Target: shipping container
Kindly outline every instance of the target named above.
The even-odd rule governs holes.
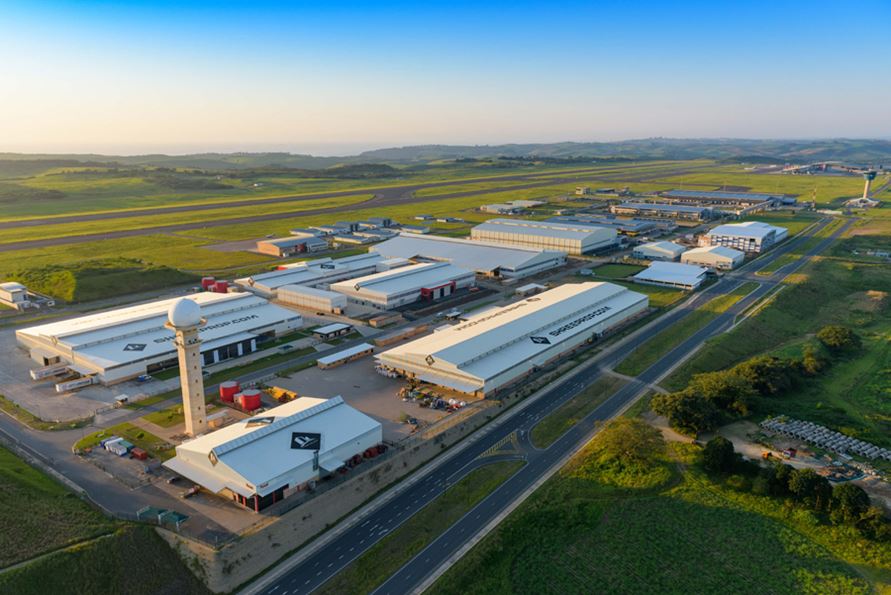
[[[214,282],[212,291],[218,293],[227,293],[229,285],[228,281],[223,280]]]
[[[216,281],[214,277],[202,277],[201,284],[202,288],[206,291],[210,291],[214,285]]]

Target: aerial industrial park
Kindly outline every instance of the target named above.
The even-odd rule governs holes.
[[[863,38],[859,20],[815,9],[805,24],[764,12],[759,21],[725,7],[655,6],[637,16],[645,63],[627,45],[627,7],[343,7],[275,5],[101,7],[52,2],[54,9],[14,3],[0,28],[15,50],[9,106],[0,116],[0,391],[1,593],[248,594],[252,595],[460,593],[884,593],[891,590],[891,151],[881,76],[872,95],[836,97],[824,77],[866,73],[861,56],[885,55],[885,38]],[[816,31],[827,41],[811,50],[823,66],[790,74],[776,63]],[[769,32],[757,47],[742,47],[740,33]],[[666,25],[681,35],[656,45]],[[739,62],[740,51],[756,60],[757,71]],[[38,80],[62,85],[38,93]],[[567,21],[584,28],[566,38]]]

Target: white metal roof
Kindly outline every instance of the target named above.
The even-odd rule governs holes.
[[[290,294],[310,296],[336,300],[345,299],[343,295],[332,291],[301,285],[286,285],[278,289],[278,296],[280,299]]]
[[[0,289],[10,292],[25,291],[27,287],[17,282],[4,282],[0,284]]]
[[[317,259],[284,265],[277,270],[266,273],[257,274],[246,278],[236,279],[236,283],[248,287],[255,287],[264,291],[271,292],[286,285],[300,285],[323,282],[326,277],[342,274],[352,270],[356,270],[371,267],[384,259],[379,253],[368,253],[339,259],[325,258]]]
[[[322,326],[312,330],[313,333],[326,334],[343,330],[348,328],[352,328],[351,325],[344,323],[333,323],[328,325]]]
[[[707,246],[694,248],[686,251],[683,256],[685,257],[703,254],[709,254],[728,259],[733,260],[744,257],[745,253],[735,249],[723,246],[719,246]]]
[[[445,284],[454,279],[474,274],[472,272],[445,262],[422,263],[406,266],[332,284],[330,289],[347,293],[360,292],[367,292],[383,296],[425,287],[435,287]]]
[[[594,236],[609,233],[616,235],[615,230],[607,227],[599,227],[595,225],[575,225],[567,223],[548,221],[536,221],[512,219],[492,219],[473,227],[477,231],[489,231],[493,232],[525,234],[584,241]]]
[[[543,285],[535,283],[529,283],[516,288],[515,292],[522,292],[540,290],[544,290],[548,288]]]
[[[424,362],[432,368],[430,373],[450,369],[485,380],[498,375],[530,357],[595,326],[624,308],[648,301],[646,296],[611,283],[589,282],[577,284],[566,284],[503,307],[491,309],[469,318],[466,322],[447,328],[384,352],[378,357],[384,362],[401,358],[419,363]]]
[[[57,345],[64,350],[74,351],[77,356],[102,368],[108,368],[175,352],[173,332],[165,327],[168,308],[180,298],[173,298],[94,314],[19,330],[17,333],[35,338],[47,345]],[[205,349],[213,345],[224,344],[255,336],[250,331],[289,321],[301,324],[300,315],[270,303],[264,299],[248,293],[233,293],[227,294],[204,292],[189,297],[201,307],[202,315],[208,322],[198,330]]]
[[[773,233],[778,237],[783,236],[788,231],[784,228],[756,221],[750,221],[748,222],[736,223],[719,225],[712,229],[706,234],[709,236],[715,235],[749,237],[756,238],[763,238]]]
[[[684,252],[684,247],[675,243],[667,241],[657,241],[659,242],[654,242],[643,244],[637,247],[636,250],[653,251],[670,254],[676,256]]]
[[[333,363],[360,353],[373,348],[372,344],[366,343],[360,343],[360,344],[338,352],[334,354],[320,358],[318,358],[317,362],[322,365]]]
[[[561,251],[553,251],[519,247],[509,247],[495,243],[431,235],[422,235],[403,232],[399,235],[373,247],[371,250],[389,257],[420,258],[447,261],[465,269],[488,273],[499,268],[516,270],[531,266],[557,258],[565,258],[566,253]]]
[[[170,468],[216,492],[226,488],[248,497],[256,493],[263,495],[279,487],[268,483],[311,461],[315,451],[291,448],[293,431],[321,433],[319,456],[320,461],[342,445],[348,443],[369,432],[380,431],[380,423],[346,404],[340,396],[329,399],[303,397],[183,443],[176,448],[177,456],[164,464]],[[311,474],[302,481],[311,479]]]
[[[634,278],[640,280],[676,284],[695,287],[699,285],[702,281],[707,272],[706,268],[694,265],[671,262],[656,261],[652,263],[648,268],[634,275]]]

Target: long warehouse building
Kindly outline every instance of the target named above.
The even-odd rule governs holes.
[[[429,335],[391,349],[376,356],[379,366],[403,376],[446,387],[457,391],[480,396],[491,394],[587,342],[596,339],[611,329],[626,322],[648,308],[648,296],[611,283],[589,282],[577,284],[566,284],[506,306],[487,310],[458,325],[442,328]]]
[[[176,446],[176,457],[165,462],[164,466],[212,492],[257,512],[310,486],[312,481],[334,473],[356,455],[361,455],[382,443],[382,427],[379,422],[346,404],[341,396],[328,399],[303,397]]]
[[[331,290],[345,295],[350,302],[380,309],[392,309],[421,300],[436,300],[450,295],[459,289],[474,286],[476,281],[474,273],[451,264],[450,263],[420,263],[332,284]]]
[[[587,254],[615,246],[618,242],[618,233],[614,228],[549,221],[535,221],[515,219],[493,219],[471,228],[471,239],[511,245],[563,251],[575,255]]]
[[[16,336],[19,345],[28,350],[32,359],[41,366],[65,364],[73,371],[85,376],[95,376],[101,384],[112,384],[178,365],[173,331],[165,327],[168,309],[179,297],[122,308],[18,330]],[[304,324],[300,315],[249,293],[220,293],[204,292],[189,297],[200,305],[206,323],[199,329],[204,366],[255,352],[264,341],[299,329]]]
[[[564,265],[566,261],[566,251],[542,250],[528,247],[510,246],[486,242],[439,236],[403,233],[374,247],[371,250],[388,258],[400,257],[409,259],[448,262],[461,268],[474,271],[478,274],[488,277],[510,279],[516,279],[540,273]]]

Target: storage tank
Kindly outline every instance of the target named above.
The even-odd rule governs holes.
[[[227,281],[223,280],[221,281],[217,281],[214,283],[212,291],[218,293],[227,293],[229,285]]]
[[[236,394],[240,392],[240,384],[236,381],[226,381],[221,383],[219,387],[220,399],[224,402],[232,403]]]
[[[255,389],[246,389],[240,394],[239,401],[243,410],[248,411],[252,411],[261,407],[261,394],[259,390]]]
[[[202,289],[209,292],[214,285],[215,283],[215,277],[202,277],[201,283]]]

